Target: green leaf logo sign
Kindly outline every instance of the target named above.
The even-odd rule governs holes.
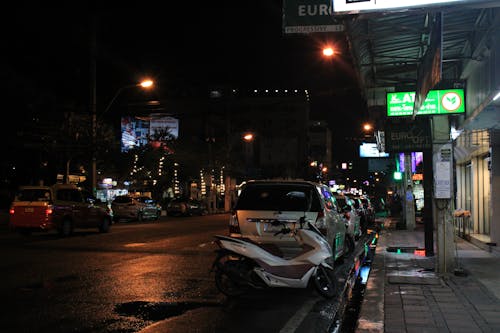
[[[447,111],[449,112],[453,112],[457,110],[462,104],[462,100],[459,95],[455,92],[449,92],[445,94],[444,94],[441,100],[442,107]]]

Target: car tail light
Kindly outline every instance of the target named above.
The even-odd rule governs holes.
[[[14,207],[11,207],[9,211],[9,214],[12,215],[16,212],[15,211]]]
[[[52,206],[47,206],[46,211],[45,209],[45,214],[48,218],[49,215],[52,215],[53,211]]]
[[[235,233],[239,234],[241,233],[238,220],[236,212],[232,212],[229,219],[229,232],[230,234]]]

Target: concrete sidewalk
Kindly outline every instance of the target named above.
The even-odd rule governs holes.
[[[423,226],[418,226],[416,231],[396,230],[394,221],[386,219],[378,241],[361,309],[356,332],[385,332],[389,333],[414,332],[422,333],[429,332],[500,332],[500,256],[496,252],[491,253],[461,239],[457,239],[457,248],[458,266],[464,274],[451,274],[439,275],[434,272],[436,258],[416,254],[409,248],[424,248],[424,237]],[[399,254],[397,248],[401,249]]]

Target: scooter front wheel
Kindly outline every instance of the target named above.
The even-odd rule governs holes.
[[[246,282],[237,277],[247,268],[246,258],[236,255],[228,253],[225,253],[218,256],[214,264],[215,274],[215,281],[217,289],[226,296],[231,297],[236,297],[247,293],[250,287]]]
[[[333,271],[321,265],[317,269],[315,274],[313,278],[314,285],[319,294],[326,298],[331,298],[335,296],[335,285],[333,277]]]

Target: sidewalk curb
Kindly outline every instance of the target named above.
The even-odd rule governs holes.
[[[359,333],[369,332],[374,333],[378,332],[383,333],[384,329],[385,277],[385,259],[384,252],[386,247],[385,244],[385,236],[383,232],[380,232],[372,264],[366,286],[364,298],[362,303],[357,325],[356,332]]]

